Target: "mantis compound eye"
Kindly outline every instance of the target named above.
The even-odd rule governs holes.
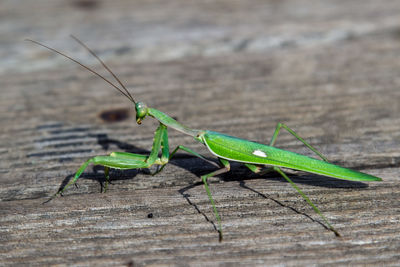
[[[135,105],[136,113],[136,122],[139,124],[141,124],[141,121],[145,118],[148,113],[148,109],[145,103],[141,102],[139,102]]]

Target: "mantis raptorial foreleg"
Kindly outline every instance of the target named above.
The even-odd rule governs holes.
[[[105,167],[104,173],[106,182],[104,188],[106,191],[109,181],[109,169],[111,168],[127,170],[128,169],[148,168],[155,164],[164,165],[168,162],[169,156],[169,151],[167,131],[167,127],[161,123],[155,133],[151,152],[149,156],[124,152],[113,152],[108,156],[96,156],[84,162],[75,174],[73,179],[66,185],[50,198],[50,200],[64,192],[70,185],[75,184],[89,164],[101,165]],[[162,154],[161,158],[158,157],[159,150],[162,149]]]
[[[316,149],[306,141],[302,138],[295,132],[283,123],[278,123],[276,127],[275,131],[272,137],[269,145],[273,147],[276,141],[276,140],[281,128],[283,128],[285,129],[296,138],[300,141],[311,150],[315,153],[323,160],[327,162],[328,162],[328,159],[324,156]]]
[[[148,164],[142,160],[138,160],[122,158],[112,155],[113,153],[109,156],[97,156],[90,159],[85,162],[81,166],[75,174],[73,179],[50,198],[50,200],[54,198],[58,195],[61,195],[70,185],[75,184],[89,164],[92,163],[96,165],[102,165],[105,167],[105,171],[106,183],[105,188],[107,187],[109,179],[109,168],[124,169],[128,169],[145,168]],[[136,154],[131,154],[134,155]]]

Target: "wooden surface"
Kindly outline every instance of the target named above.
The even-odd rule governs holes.
[[[0,4],[0,124],[0,265],[124,265],[137,266],[154,265],[223,265],[398,265],[400,258],[400,115],[400,3],[396,1],[294,1],[148,1],[21,1],[8,0]],[[365,183],[343,181],[300,172],[286,171],[343,235],[338,239],[325,228],[318,216],[280,176],[273,173],[259,177],[235,162],[230,173],[211,179],[211,188],[223,221],[224,241],[219,244],[214,215],[199,176],[212,171],[214,167],[184,153],[179,153],[162,173],[152,177],[147,170],[112,171],[112,184],[106,194],[99,194],[103,168],[89,166],[77,188],[72,187],[61,197],[42,205],[44,201],[69,179],[87,158],[116,151],[148,153],[157,124],[148,118],[141,126],[135,125],[132,105],[101,80],[64,59],[22,39],[31,38],[65,51],[102,73],[107,73],[88,54],[69,38],[68,34],[75,34],[97,52],[123,80],[137,99],[167,113],[193,128],[214,130],[267,144],[277,122],[285,122],[335,163],[382,177],[384,182]],[[211,157],[201,145],[171,129],[169,133],[172,147],[181,144]],[[310,152],[289,134],[283,132],[277,142],[278,147],[313,156]]]

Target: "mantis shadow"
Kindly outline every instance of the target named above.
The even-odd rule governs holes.
[[[320,221],[314,219],[309,215],[281,202],[267,194],[262,193],[246,185],[246,180],[260,179],[269,180],[274,180],[278,179],[282,182],[288,183],[285,179],[278,174],[273,172],[267,175],[258,175],[253,173],[241,164],[236,162],[231,162],[232,167],[235,171],[216,176],[223,181],[238,181],[240,186],[255,193],[265,199],[271,200],[283,207],[291,209],[293,211],[306,217],[312,221],[318,223],[328,230],[331,230]],[[290,174],[291,178],[296,184],[300,184],[316,186],[328,188],[365,188],[369,186],[361,182],[343,180],[311,174],[304,175]],[[201,160],[202,164],[194,164],[191,162],[200,160],[196,157],[182,153],[176,153],[174,160],[169,163],[186,170],[198,177],[211,172],[215,170],[215,166],[205,161]],[[125,152],[139,154],[145,154],[149,155],[150,151],[135,146],[131,144],[108,138],[108,134],[89,135],[97,138],[97,142],[104,150],[108,150],[111,146],[115,146],[119,149]],[[195,203],[190,200],[190,195],[187,191],[198,186],[204,184],[200,181],[183,188],[178,191],[189,205],[193,206],[197,212],[203,216],[207,222],[211,224],[216,232],[219,232],[216,225]],[[110,185],[113,180],[124,180],[133,179],[139,172],[150,174],[149,169],[142,170],[138,169],[121,171],[111,169],[110,178]],[[80,178],[94,180],[98,181],[101,186],[100,192],[102,192],[105,181],[104,167],[96,165],[91,173],[83,173]],[[60,186],[59,191],[66,186],[74,175],[67,175]],[[206,159],[216,162],[216,159]],[[193,166],[199,166],[199,168],[193,168]],[[98,175],[101,171],[102,175]]]
[[[289,169],[282,168],[296,184],[308,185],[327,188],[367,188],[368,184],[358,181],[343,180],[336,178],[328,177],[320,175],[298,171],[294,171]],[[239,162],[230,162],[231,168],[229,172],[214,176],[225,182],[234,181],[240,181],[260,179],[267,180],[277,180],[281,182],[288,183],[287,181],[276,172],[272,171],[266,174],[259,174],[251,172],[251,171]],[[186,170],[194,175],[198,177],[209,173],[216,170],[215,166],[212,165],[193,156],[177,153],[175,159],[182,159],[178,161],[171,162],[171,164]],[[192,160],[200,161],[202,164],[196,164],[202,168],[193,168]],[[216,163],[218,162],[212,158],[204,157],[207,159]]]
[[[246,185],[246,180],[262,179],[265,180],[280,180],[280,182],[289,183],[277,173],[272,172],[265,175],[258,175],[251,172],[244,167],[234,165],[241,165],[238,163],[232,163],[233,167],[238,170],[233,175],[228,173],[215,176],[224,182],[231,181],[229,182],[235,181],[239,182],[240,187],[251,191],[263,198],[271,200],[281,206],[290,209],[296,213],[302,215],[324,227],[327,230],[332,230],[320,221],[313,218],[305,212],[302,212],[290,206],[285,204],[269,195],[258,191]],[[363,182],[341,180],[333,178],[320,176],[321,175],[306,175],[309,177],[304,179],[302,175],[291,174],[290,177],[296,184],[301,184],[317,186],[328,188],[365,188],[369,186]],[[213,227],[216,232],[219,232],[213,220],[209,219],[205,213],[201,211],[199,207],[195,203],[190,200],[190,194],[185,192],[198,186],[205,185],[200,181],[185,187],[177,191],[185,198],[189,205],[193,206],[197,212],[203,216]],[[177,164],[177,165],[186,169],[185,165]],[[202,171],[203,175],[208,172]],[[193,172],[197,176],[201,176],[198,174]],[[213,168],[210,172],[215,169],[214,165]]]
[[[296,184],[307,185],[318,187],[331,188],[367,188],[368,184],[358,181],[352,181],[339,179],[316,174],[308,173],[300,171],[294,171],[290,169],[281,168]],[[242,166],[238,166],[238,170],[241,169],[241,171],[233,173],[227,177],[225,176],[220,178],[224,181],[239,181],[260,179],[267,180],[275,181],[277,180],[284,183],[288,183],[285,179],[276,172],[272,171],[266,174],[261,175],[251,172],[246,168]],[[245,174],[246,178],[242,179]]]
[[[268,199],[273,201],[282,207],[290,209],[298,214],[302,215],[306,217],[312,221],[317,223],[324,227],[326,230],[330,230],[328,227],[319,221],[316,220],[307,214],[296,209],[290,206],[286,205],[274,198],[267,194],[264,194],[246,185],[245,181],[241,180],[239,183],[240,186],[255,193],[261,197]],[[216,232],[219,232],[215,223],[211,220],[208,217],[204,212],[202,212],[196,204],[190,200],[190,194],[186,193],[185,192],[195,187],[203,185],[202,181],[196,183],[191,185],[183,188],[177,191],[185,198],[185,199],[188,203],[190,205],[194,207],[196,211],[204,217],[207,222],[211,224]]]

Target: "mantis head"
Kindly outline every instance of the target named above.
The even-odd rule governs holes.
[[[135,104],[136,114],[136,122],[139,124],[141,124],[142,120],[148,115],[148,108],[146,104],[142,102],[138,102]]]

